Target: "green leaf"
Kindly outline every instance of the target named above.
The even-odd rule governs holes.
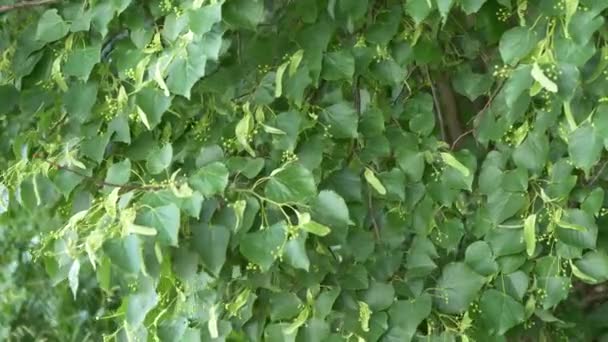
[[[264,326],[264,332],[263,341],[272,342],[296,342],[296,331],[292,331],[290,324],[286,323],[272,323]]]
[[[204,196],[207,197],[222,193],[228,184],[228,179],[229,175],[228,170],[222,162],[214,162],[201,168],[189,178],[189,183],[191,187],[199,192]]]
[[[549,152],[549,144],[547,136],[542,132],[535,132],[530,133],[521,145],[518,146],[513,153],[513,160],[518,167],[524,168],[534,172],[539,172],[544,168]]]
[[[160,243],[164,245],[177,246],[178,244],[178,235],[180,224],[180,212],[178,207],[174,204],[164,205],[166,206],[154,207],[144,207],[139,214],[135,224],[137,224],[154,228],[158,231],[158,238]]]
[[[442,18],[443,22],[445,22],[450,11],[454,3],[454,0],[435,0],[437,5],[437,7]]]
[[[200,51],[201,50],[189,49],[188,55],[184,56],[180,56],[174,59],[168,68],[168,77],[166,83],[167,87],[172,93],[183,96],[188,99],[190,99],[190,91],[194,84],[205,74],[206,58],[201,56]],[[196,52],[190,51],[195,50]]]
[[[520,65],[512,72],[509,79],[505,83],[503,91],[505,95],[505,99],[506,103],[509,108],[514,108],[518,102],[522,95],[527,94],[532,86],[535,79],[532,76],[532,70],[531,66],[527,65]]]
[[[298,234],[298,236],[294,238],[290,238],[286,244],[285,244],[283,257],[286,263],[297,269],[301,269],[308,272],[310,267],[310,261],[306,249],[306,238],[304,234]]]
[[[419,151],[413,150],[404,146],[400,147],[396,150],[396,156],[397,162],[399,166],[405,173],[408,177],[410,181],[416,182],[421,180],[424,173],[426,163],[425,165],[424,153]]]
[[[372,25],[367,29],[366,40],[374,44],[382,46],[386,46],[397,33],[402,19],[402,12],[399,7],[399,3],[386,6],[386,11],[379,13],[375,18]]]
[[[461,4],[462,8],[467,15],[470,15],[479,11],[480,9],[487,0],[461,0]]]
[[[298,335],[298,341],[309,342],[325,341],[329,341],[328,337],[330,333],[330,327],[328,323],[324,320],[317,318],[313,318],[308,320],[304,327],[299,330]]]
[[[409,126],[412,131],[425,136],[430,134],[433,130],[435,126],[435,116],[433,112],[417,112],[412,118],[409,122]]]
[[[538,33],[527,27],[518,26],[513,28],[512,28],[503,34],[500,40],[499,47],[500,54],[503,60],[507,64],[514,65],[524,58],[528,56],[535,47],[539,40]]]
[[[94,30],[100,33],[102,37],[106,36],[108,32],[108,26],[111,20],[114,18],[115,10],[112,5],[108,1],[107,3],[98,3],[93,7],[92,12],[91,23]]]
[[[63,100],[63,104],[65,107],[66,111],[70,116],[70,118],[78,122],[83,123],[89,120],[94,106],[97,100],[98,88],[97,84],[92,82],[84,83],[77,82],[71,84],[67,92],[64,93]]]
[[[608,257],[605,252],[601,251],[589,251],[579,260],[577,260],[573,266],[576,265],[579,271],[588,276],[593,280],[589,283],[595,284],[605,282],[608,278]]]
[[[575,42],[580,45],[585,45],[592,38],[594,33],[604,24],[605,20],[601,15],[598,15],[592,11],[577,11],[571,18],[569,28],[568,26],[568,31]]]
[[[164,19],[164,23],[162,33],[162,37],[168,41],[172,42],[176,40],[179,35],[182,34],[188,25],[189,16],[185,15],[181,13],[170,12]]]
[[[264,3],[260,0],[234,0],[230,1],[227,1],[222,8],[223,12],[223,19],[231,25],[253,30],[257,25],[261,23],[264,18]]]
[[[139,273],[143,265],[142,249],[140,237],[130,234],[121,238],[113,238],[105,241],[103,245],[103,250],[109,257],[112,263],[124,271],[131,273]]]
[[[241,240],[239,247],[240,253],[248,260],[252,263],[259,266],[263,272],[268,271],[274,262],[282,253],[282,246],[286,242],[287,236],[285,224],[281,222],[254,232],[246,234]]]
[[[204,6],[190,12],[189,13],[189,27],[191,31],[200,36],[208,32],[212,29],[213,25],[220,22],[222,18],[222,12],[221,3],[216,3]]]
[[[264,159],[260,158],[234,157],[227,160],[227,166],[230,171],[234,173],[238,173],[244,176],[249,179],[253,179],[260,173],[263,168],[265,163]]]
[[[35,39],[47,43],[53,42],[62,38],[67,34],[69,30],[69,26],[58,13],[57,9],[48,9],[43,13],[38,22],[36,30]]]
[[[160,173],[168,168],[171,164],[173,157],[173,149],[171,144],[166,144],[160,148],[157,148],[151,151],[151,152],[148,156],[146,166],[149,172],[154,175]]]
[[[593,284],[599,283],[598,282],[598,280],[586,274],[582,271],[574,264],[570,264],[572,273],[573,275],[581,280],[586,283]]]
[[[342,50],[325,54],[323,61],[323,65],[322,78],[329,81],[346,80],[351,80],[354,74],[355,68],[355,60],[352,54],[346,50]]]
[[[501,189],[489,195],[487,202],[487,211],[489,217],[494,224],[499,224],[512,217],[525,207],[526,203],[525,196],[523,193],[510,192],[506,192]]]
[[[598,187],[591,192],[585,199],[581,205],[581,209],[592,215],[597,216],[599,215],[600,211],[603,206],[604,198],[604,190]]]
[[[443,268],[442,273],[437,283],[437,287],[440,292],[435,301],[440,311],[450,314],[458,314],[464,312],[475,298],[485,282],[484,278],[473,271],[463,263],[449,263]]]
[[[322,190],[312,204],[312,211],[314,219],[325,225],[330,226],[347,226],[352,223],[349,216],[348,208],[343,198],[333,191],[329,190]]]
[[[154,283],[152,279],[145,277],[140,277],[138,283],[133,287],[137,290],[125,297],[124,301],[126,306],[125,319],[129,326],[135,328],[143,324],[145,318],[148,312],[156,306],[158,299],[155,289]]]
[[[588,173],[591,169],[600,159],[603,148],[603,140],[597,135],[595,130],[591,124],[586,123],[573,130],[568,137],[568,151],[574,166],[581,169],[585,172]]]
[[[394,168],[389,171],[381,173],[379,176],[381,182],[387,190],[387,199],[395,201],[405,201],[406,197],[405,188],[406,190],[406,180],[405,173],[398,168]]]
[[[495,280],[495,284],[497,289],[508,294],[517,300],[522,301],[527,291],[529,283],[529,279],[528,275],[523,271],[519,270],[509,274],[502,274]]]
[[[524,321],[524,309],[523,305],[516,301],[511,297],[499,291],[492,289],[485,291],[481,297],[480,303],[480,307],[484,320],[488,325],[491,330],[490,333],[501,335],[505,334],[508,330]]]
[[[430,294],[424,294],[411,300],[401,300],[394,303],[389,310],[389,326],[391,327],[388,331],[386,337],[387,341],[410,341],[415,334],[418,326],[424,320],[431,314],[432,306],[432,300]]]
[[[137,93],[136,98],[136,103],[145,114],[148,124],[148,129],[154,129],[161,121],[162,115],[168,110],[171,104],[171,98],[164,95],[162,91],[156,88],[147,87]]]
[[[410,0],[405,3],[405,11],[408,15],[412,17],[417,25],[421,23],[432,11],[432,4],[430,0]]]
[[[129,159],[122,160],[123,161],[113,164],[108,168],[104,182],[107,183],[119,185],[123,185],[128,182],[131,174],[131,163]]]
[[[494,81],[490,74],[479,74],[472,72],[470,67],[466,66],[458,68],[458,69],[452,80],[452,82],[455,91],[462,95],[466,96],[469,100],[473,101],[482,95],[488,92]]]
[[[565,212],[560,222],[558,222],[558,226],[556,233],[558,239],[568,245],[576,247],[592,249],[596,247],[596,243],[598,232],[598,228],[595,221],[591,215],[579,209],[568,209]]]
[[[339,102],[331,106],[322,110],[320,117],[324,124],[328,126],[330,133],[336,138],[353,138],[357,136],[358,118],[357,113],[351,104],[344,102]]]
[[[371,169],[367,168],[366,168],[364,172],[364,177],[368,184],[376,191],[381,195],[386,195],[386,189]]]
[[[281,292],[273,294],[270,298],[269,302],[270,310],[270,320],[275,321],[287,320],[295,317],[299,313],[300,309],[301,301],[295,293],[291,292]]]
[[[314,178],[310,171],[299,164],[291,164],[281,169],[275,170],[265,186],[264,191],[267,198],[278,203],[305,203],[316,194],[316,186]]]
[[[122,13],[130,4],[132,0],[111,0],[112,4],[118,14]]]
[[[200,256],[203,264],[211,273],[217,277],[226,261],[226,257],[230,238],[230,230],[222,225],[212,225],[205,223],[200,223],[190,228],[193,235],[193,245]]]
[[[488,276],[497,272],[499,267],[494,259],[494,256],[490,247],[485,241],[476,241],[468,246],[465,252],[465,263],[472,269],[479,274],[484,276]]]
[[[0,109],[0,114],[6,114],[10,112],[15,108],[18,103],[19,99],[19,93],[16,88],[11,85],[8,84],[0,86],[0,103],[3,103],[3,105]]]
[[[106,133],[107,134],[99,135],[84,140],[81,146],[81,153],[85,156],[98,163],[102,162],[105,152],[106,148],[109,142],[110,134]]]
[[[92,18],[92,13],[90,9],[86,9],[81,6],[75,6],[64,9],[63,14],[67,22],[71,22],[70,27],[70,32],[76,32],[89,31]]]
[[[341,273],[338,282],[343,289],[348,290],[362,290],[368,288],[369,282],[369,275],[367,269],[363,265],[359,264],[352,264],[349,268],[345,269],[345,272]]]
[[[87,81],[92,70],[95,65],[100,62],[100,50],[101,48],[98,44],[93,46],[71,50],[63,67],[63,72],[68,76],[73,76],[78,78],[85,82]]]
[[[525,250],[525,242],[524,242],[522,229],[504,228],[494,228],[486,234],[485,239],[490,245],[496,257],[520,253]]]
[[[384,310],[388,308],[392,305],[395,300],[395,290],[393,286],[389,283],[378,282],[376,281],[371,281],[369,287],[362,295],[362,300],[369,305],[370,309],[375,312]]]
[[[527,217],[524,222],[524,229],[523,233],[526,246],[526,251],[529,256],[533,256],[535,251],[536,245],[536,215],[532,214]]]

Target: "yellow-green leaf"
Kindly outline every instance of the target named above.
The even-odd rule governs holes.
[[[596,284],[599,281],[581,271],[575,264],[570,261],[570,264],[572,272],[576,277],[588,283]]]
[[[245,150],[253,157],[257,156],[255,152],[250,146],[248,141],[248,137],[253,125],[253,119],[251,114],[247,113],[239,122],[236,126],[235,130],[235,134],[238,141]]]
[[[441,153],[441,156],[444,162],[445,163],[450,166],[454,168],[463,174],[464,177],[469,177],[470,173],[469,169],[449,153]]]
[[[524,224],[524,239],[528,256],[532,256],[534,254],[536,245],[536,235],[535,237],[536,231],[535,232],[536,224],[536,215],[532,214],[525,219]]]
[[[291,56],[289,66],[289,76],[293,76],[297,70],[298,67],[302,60],[304,52],[304,50],[300,49],[295,53]]]
[[[328,235],[331,231],[332,230],[328,227],[317,222],[313,221],[310,221],[306,223],[301,225],[300,226],[301,229],[315,235],[320,236],[324,236]]]
[[[379,194],[384,195],[386,194],[386,189],[371,169],[367,168],[366,167],[364,174],[364,176],[369,185],[376,190]]]
[[[283,78],[284,74],[289,64],[287,61],[279,66],[276,72],[275,79],[275,96],[276,98],[281,97],[283,86],[282,88]]]
[[[576,224],[563,221],[560,221],[557,223],[561,228],[570,229],[583,232],[587,231],[587,228],[583,226]]]

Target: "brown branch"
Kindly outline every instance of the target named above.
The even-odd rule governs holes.
[[[102,181],[98,180],[79,171],[61,165],[53,161],[35,155],[34,158],[40,159],[49,164],[55,168],[59,170],[64,170],[70,172],[79,176],[86,179],[90,180],[100,187],[105,187],[103,186],[118,188],[122,191],[138,190],[159,190],[164,188],[163,186],[157,185],[126,184],[122,185],[114,183]]]
[[[8,12],[14,10],[32,7],[56,3],[59,1],[57,0],[34,0],[30,1],[26,1],[20,2],[10,5],[8,5],[0,6],[0,13],[3,13]]]
[[[441,137],[443,141],[447,141],[447,138],[445,130],[445,126],[442,111],[438,100],[438,96],[434,85],[429,73],[428,68],[425,68],[427,79],[430,85],[434,104],[436,110],[440,128],[441,136]]]
[[[438,99],[443,107],[444,118],[448,133],[449,138],[449,142],[453,142],[461,135],[463,131],[458,110],[458,106],[454,92],[452,88],[450,80],[447,76],[442,74],[437,76],[436,80],[437,90],[439,95]]]
[[[359,117],[361,116],[361,93],[359,83],[360,79],[359,76],[355,76],[353,82],[353,100],[356,111]]]

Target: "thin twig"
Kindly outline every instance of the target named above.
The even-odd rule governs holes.
[[[430,74],[427,67],[425,67],[426,76],[431,88],[434,105],[436,109],[437,114],[440,127],[441,136],[443,141],[447,141],[446,138],[447,140],[445,129],[443,116],[436,91],[435,87],[430,76]]]
[[[471,129],[458,136],[452,144],[450,148],[452,151],[456,147],[459,141],[468,135],[472,133],[473,133],[473,129]]]
[[[105,186],[110,187],[119,188],[124,191],[134,190],[138,189],[143,190],[159,190],[164,188],[163,186],[157,185],[126,184],[122,185],[114,183],[97,180],[92,177],[85,174],[77,170],[72,169],[61,165],[53,161],[43,158],[37,156],[33,156],[40,159],[41,159],[55,168],[59,170],[64,170],[75,174],[83,178],[88,179],[92,181],[97,185],[101,187]]]
[[[604,170],[608,164],[608,160],[606,161],[605,161],[599,170],[593,178],[588,184],[589,187],[593,185],[599,178],[602,174]]]
[[[488,100],[482,109],[466,123],[469,124],[488,109],[492,103],[494,99],[500,91],[504,85],[504,81],[502,81],[490,96]]]
[[[8,5],[0,6],[0,13],[3,13],[8,12],[14,10],[38,6],[49,4],[57,3],[59,1],[57,0],[36,0],[34,1],[26,1],[20,2],[10,5]]]
[[[413,68],[409,70],[405,77],[403,81],[403,85],[399,93],[394,99],[392,103],[393,107],[395,105],[403,95],[405,93],[406,89],[408,90],[408,94],[405,99],[407,99],[411,93],[411,89],[407,81],[413,73],[415,71],[416,67],[414,66]]]
[[[368,191],[368,208],[370,217],[376,240],[380,241],[380,236],[379,227],[377,222],[375,218],[372,202],[372,195],[371,191],[372,190]]]
[[[360,118],[362,110],[361,105],[361,96],[360,92],[359,81],[360,79],[358,75],[354,77],[353,84],[353,100],[356,111]]]

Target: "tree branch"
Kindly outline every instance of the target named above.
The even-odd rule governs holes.
[[[45,162],[49,164],[58,170],[64,170],[70,172],[79,176],[83,178],[91,181],[95,184],[100,187],[109,187],[118,188],[123,191],[138,190],[160,190],[164,188],[163,186],[157,185],[128,184],[124,184],[122,185],[103,181],[97,180],[92,177],[85,174],[77,170],[72,169],[58,164],[53,161],[44,158],[39,156],[34,156],[34,158],[42,159]]]
[[[57,0],[34,0],[30,1],[26,1],[20,2],[10,5],[8,5],[0,6],[0,13],[3,13],[8,12],[14,10],[32,7],[56,3],[59,1]]]
[[[447,137],[445,129],[445,125],[441,107],[439,102],[437,93],[434,85],[429,73],[428,68],[425,68],[426,75],[427,77],[427,81],[430,85],[432,93],[432,96],[439,123],[441,135],[441,137],[443,141],[447,141]]]
[[[368,207],[370,220],[373,228],[374,235],[377,241],[381,240],[380,239],[380,231],[379,226],[376,220],[372,201],[372,196],[371,189],[369,189],[368,192]]]

